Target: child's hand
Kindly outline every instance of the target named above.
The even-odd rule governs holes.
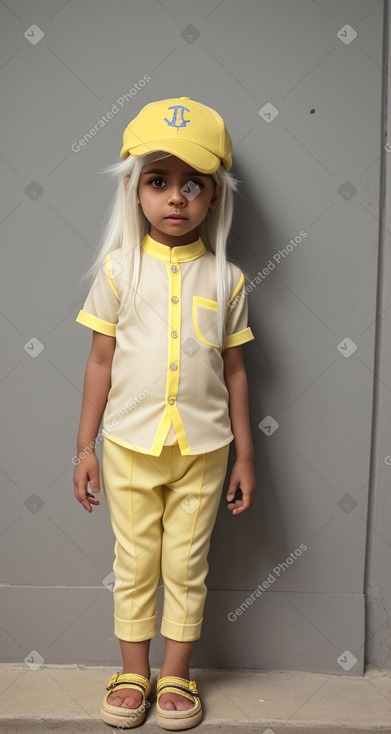
[[[89,513],[93,511],[91,505],[99,505],[100,502],[94,495],[100,491],[99,480],[99,464],[96,456],[94,451],[83,459],[80,459],[80,463],[75,468],[73,480],[75,497]],[[94,494],[92,494],[88,491],[88,482],[91,490]]]
[[[226,497],[228,504],[227,506],[234,516],[247,510],[251,505],[253,501],[255,489],[255,476],[253,462],[252,460],[243,460],[237,459],[231,471],[230,481]],[[234,502],[235,493],[239,486],[242,493],[242,499],[237,499]]]

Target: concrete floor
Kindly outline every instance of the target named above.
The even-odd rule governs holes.
[[[197,681],[203,704],[204,720],[194,731],[227,734],[235,732],[266,734],[319,734],[358,734],[380,732],[391,734],[391,671],[369,669],[363,677],[341,676],[295,672],[230,670],[218,669],[198,670],[192,669],[192,677]],[[102,667],[46,666],[33,670],[24,665],[0,665],[0,732],[8,734],[58,731],[62,734],[123,731],[101,723],[99,712],[107,681],[115,670]],[[151,706],[145,722],[139,730],[148,733],[163,732],[155,723],[155,693],[158,670],[152,670],[152,683]]]

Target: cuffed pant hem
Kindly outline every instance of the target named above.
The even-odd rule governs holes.
[[[161,633],[164,637],[175,640],[175,641],[186,642],[194,641],[200,638],[203,618],[197,624],[181,624],[173,622],[163,616],[161,624]]]
[[[157,632],[156,615],[152,617],[139,620],[125,620],[119,619],[114,615],[114,632],[115,636],[122,640],[130,642],[138,642],[150,639],[155,636]]]

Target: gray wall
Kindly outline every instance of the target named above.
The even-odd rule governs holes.
[[[189,96],[219,109],[234,140],[234,172],[241,182],[229,252],[248,277],[250,323],[257,338],[244,348],[249,377],[258,491],[252,511],[233,518],[222,503],[212,541],[204,628],[192,665],[302,670],[361,676],[367,663],[390,668],[391,556],[390,512],[391,302],[390,213],[381,224],[381,173],[391,184],[383,135],[383,4],[375,0],[250,0],[213,2],[182,0],[67,0],[9,0],[0,4],[1,175],[0,230],[2,245],[0,306],[2,431],[0,548],[2,568],[0,645],[2,661],[25,661],[33,668],[45,663],[119,664],[120,655],[113,629],[110,577],[114,542],[105,502],[89,516],[73,498],[72,475],[83,378],[92,333],[74,322],[89,287],[79,279],[91,262],[113,188],[100,169],[118,159],[123,129],[147,102],[173,96]],[[153,639],[151,664],[160,666],[163,640],[159,634]],[[95,124],[99,130],[84,146],[80,142]]]

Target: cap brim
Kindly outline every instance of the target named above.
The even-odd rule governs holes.
[[[123,146],[120,153],[120,157],[125,159],[130,155],[139,156],[146,155],[152,152],[161,151],[170,153],[182,159],[196,170],[206,174],[211,174],[217,170],[221,162],[220,158],[203,148],[187,141],[162,139],[147,142],[149,143],[135,146],[130,149],[128,145]]]

